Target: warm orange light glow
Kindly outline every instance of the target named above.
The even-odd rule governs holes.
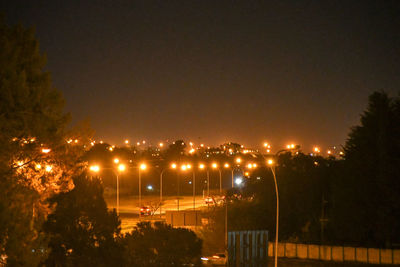
[[[275,162],[271,159],[267,160],[267,162],[268,165],[273,165],[274,163]]]
[[[147,166],[145,163],[141,163],[143,164],[140,164],[140,169],[142,170],[146,170]]]
[[[113,160],[115,164],[117,164],[121,161],[117,158],[116,158]]]
[[[100,171],[100,167],[97,165],[93,165],[89,167],[89,170],[93,172],[99,172]]]
[[[241,163],[241,158],[236,158],[236,163],[239,163],[237,164]]]
[[[250,162],[247,166],[248,169],[251,169],[253,166]]]
[[[52,150],[48,148],[43,148],[41,151],[41,152],[46,154],[50,152]]]
[[[319,153],[320,151],[319,147],[314,147],[313,149],[315,153]]]
[[[205,165],[203,164],[199,164],[199,168],[202,169],[206,168],[205,167]]]
[[[227,163],[225,163],[224,166],[225,168],[229,168],[231,166]]]
[[[215,163],[212,163],[211,167],[212,165],[212,168],[216,169],[218,166],[218,164],[214,162]]]
[[[129,144],[129,140],[126,139],[124,142],[126,143],[124,144]]]
[[[172,169],[176,169],[177,168],[177,164],[173,163],[172,162],[171,167]]]
[[[187,164],[186,167],[187,169],[191,169],[192,168],[191,164]]]
[[[37,164],[35,167],[37,168],[35,169],[41,169],[41,164]]]
[[[109,151],[113,151],[113,147],[109,147],[108,149]]]
[[[181,169],[182,171],[186,171],[187,167],[186,165],[181,165]]]
[[[50,165],[46,165],[45,171],[46,169],[47,172],[51,172],[52,170],[52,166]]]
[[[252,166],[253,168],[257,168],[257,164],[255,163],[253,163]]]
[[[164,145],[161,141],[159,144],[159,147],[163,147]]]
[[[125,171],[126,170],[126,166],[123,164],[119,164],[118,166],[118,170],[121,172]]]
[[[193,154],[195,151],[195,149],[193,148],[188,152],[191,154]]]
[[[331,154],[332,153],[330,149],[329,151],[328,149],[327,154]]]
[[[245,172],[244,174],[245,176],[249,176],[249,172]]]

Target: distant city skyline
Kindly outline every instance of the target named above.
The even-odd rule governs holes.
[[[392,95],[397,95],[400,89],[400,33],[400,5],[398,1],[337,1],[333,2],[309,1],[271,3],[247,1],[176,1],[172,2],[122,1],[58,1],[44,2],[15,0],[0,2],[0,10],[9,24],[21,22],[26,26],[35,26],[41,50],[48,58],[47,70],[51,72],[54,86],[63,92],[66,102],[65,111],[71,113],[74,123],[89,117],[97,139],[121,145],[126,138],[133,141],[146,140],[154,144],[165,139],[174,140],[181,139],[215,146],[229,141],[241,143],[250,147],[259,147],[266,141],[279,148],[289,143],[301,144],[303,151],[309,151],[316,145],[325,148],[344,144],[351,127],[359,123],[360,114],[366,109],[369,94],[382,89]]]

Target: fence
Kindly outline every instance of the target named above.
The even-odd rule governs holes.
[[[370,263],[375,264],[400,264],[400,249],[389,249],[367,248],[356,247],[334,246],[327,246],[308,244],[284,243],[278,243],[278,257],[320,260],[325,261],[348,262]],[[273,242],[269,242],[268,256],[273,257],[275,245]]]
[[[228,258],[229,266],[265,266],[268,259],[268,231],[264,230],[259,231],[238,231],[228,232]]]

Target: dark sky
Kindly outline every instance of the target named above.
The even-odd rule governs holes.
[[[20,21],[25,25],[34,25],[43,51],[48,55],[48,68],[52,74],[54,85],[62,91],[66,99],[66,111],[70,112],[75,122],[89,117],[98,137],[113,143],[122,143],[125,138],[135,141],[144,139],[153,142],[165,139],[183,139],[215,145],[227,141],[235,141],[248,145],[256,146],[267,140],[276,148],[291,142],[300,143],[307,152],[313,144],[324,146],[344,144],[350,127],[358,123],[359,116],[366,106],[368,95],[375,90],[384,90],[394,97],[400,90],[400,1],[259,1],[110,1],[25,1],[1,1],[0,7],[10,25]]]

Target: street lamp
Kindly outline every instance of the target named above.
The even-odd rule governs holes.
[[[116,175],[117,185],[117,215],[119,215],[119,173],[120,173],[126,170],[126,166],[123,164],[119,164],[118,167],[118,171]]]
[[[268,158],[267,163],[269,165],[273,175],[275,185],[276,197],[276,227],[275,246],[275,267],[277,267],[277,257],[278,243],[278,239],[279,221],[279,198],[277,182],[275,170],[275,165],[273,160]]]
[[[229,169],[231,170],[231,186],[233,189],[234,185],[234,168]],[[230,166],[228,163],[225,163],[224,166],[224,168],[228,169]]]
[[[142,207],[141,202],[141,172],[142,170],[146,170],[147,169],[147,165],[145,163],[141,163],[139,166],[138,170],[139,182],[138,180],[139,186],[138,184],[139,188],[139,209]],[[139,211],[139,219],[141,219],[141,212]]]
[[[220,195],[222,195],[222,176],[221,171],[218,167],[218,164],[214,162],[213,164],[212,162],[212,167],[213,169],[217,169],[219,172],[219,179],[220,185],[219,190],[220,188],[219,192],[220,190]]]
[[[210,185],[209,180],[209,171],[207,167],[207,196],[208,198],[210,194],[209,193],[209,183]],[[206,166],[205,165],[201,163],[200,165],[199,163],[199,169],[201,170],[205,169]]]

